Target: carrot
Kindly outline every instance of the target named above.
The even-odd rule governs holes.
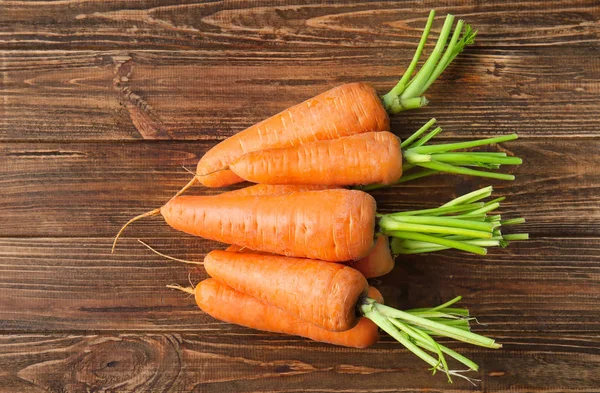
[[[367,256],[356,261],[351,261],[347,262],[347,265],[361,272],[365,278],[373,278],[382,276],[390,272],[394,266],[394,258],[391,254],[390,249],[389,240],[387,236],[378,235],[375,244]],[[248,248],[235,245],[230,245],[224,250],[228,252],[246,252],[264,255],[277,255],[272,253],[267,253],[248,249]]]
[[[361,318],[356,326],[349,330],[342,332],[332,332],[302,320],[280,309],[245,294],[241,293],[214,279],[208,279],[199,283],[195,289],[169,286],[195,295],[196,303],[201,310],[219,320],[259,330],[277,333],[282,333],[309,338],[315,341],[356,348],[366,348],[376,343],[380,339],[377,325],[367,318]],[[375,293],[376,289],[370,288]]]
[[[482,255],[486,254],[486,247],[506,245],[508,240],[525,240],[528,234],[505,235],[500,232],[503,222],[500,215],[486,215],[499,207],[502,198],[485,203],[480,200],[492,195],[492,187],[487,187],[455,199],[438,208],[384,214],[375,214],[375,200],[367,193],[357,190],[335,189],[315,191],[294,192],[284,195],[239,196],[226,197],[202,196],[185,196],[174,198],[161,208],[141,215],[129,221],[118,233],[113,244],[113,250],[120,235],[128,224],[143,217],[161,214],[172,228],[197,236],[264,252],[336,262],[359,260],[369,254],[377,234],[393,237],[392,248],[395,254],[409,254],[435,251],[452,248]],[[515,219],[508,222],[521,223],[523,219]]]
[[[229,244],[236,244],[253,250],[264,251],[279,254],[340,262],[362,258],[368,254],[373,245],[375,222],[375,201],[369,194],[356,190],[332,189],[332,190],[297,192],[284,195],[247,196],[224,198],[218,198],[202,196],[183,196],[173,199],[159,210],[165,220],[171,227],[187,233]]]
[[[246,181],[269,184],[303,184],[336,185],[391,184],[399,179],[402,174],[402,156],[399,138],[387,131],[369,132],[331,140],[308,143],[286,148],[260,150],[246,154],[229,165],[229,169]]]
[[[356,270],[341,264],[327,263],[306,259],[248,253],[234,253],[218,250],[209,253],[204,260],[204,268],[210,276],[238,291],[280,308],[306,321],[331,331],[345,331],[355,326],[358,321],[355,307],[359,299],[367,296],[368,286],[366,279]],[[299,285],[307,276],[315,276],[315,281],[309,286]],[[321,302],[318,297],[329,291],[328,302]],[[286,291],[285,287],[294,288],[294,291]],[[341,288],[352,288],[352,290],[345,289],[340,292]]]
[[[196,177],[193,182],[199,181],[207,187],[220,187],[243,181],[226,167],[246,153],[262,149],[294,146],[303,143],[321,140],[327,140],[364,132],[389,130],[389,114],[396,114],[405,110],[418,108],[426,105],[428,101],[423,95],[429,87],[464,48],[473,42],[476,33],[461,20],[457,22],[453,35],[449,38],[455,18],[451,15],[447,15],[436,45],[428,59],[413,78],[413,73],[419,61],[433,23],[435,12],[431,11],[413,59],[402,78],[392,90],[380,98],[373,87],[365,83],[352,83],[339,86],[285,110],[221,142],[206,153],[198,163]]]
[[[470,167],[475,166],[495,169],[502,164],[513,165],[521,164],[521,159],[516,157],[506,157],[506,153],[470,152],[457,152],[453,150],[513,140],[517,138],[516,134],[455,144],[442,144],[430,146],[423,145],[442,130],[438,127],[422,138],[410,137],[402,145],[399,138],[387,131],[362,133],[332,140],[319,141],[290,147],[260,150],[248,153],[230,164],[229,169],[246,181],[269,184],[305,184],[345,186],[350,185],[369,185],[374,184],[387,185],[421,177],[411,173],[401,179],[403,169],[420,168],[419,174],[425,173],[429,175],[440,172],[455,173],[507,180],[513,180],[515,176],[473,169]],[[433,119],[414,134],[421,135],[435,123]]]
[[[473,370],[477,370],[477,365],[463,356],[435,342],[431,335],[447,337],[489,348],[502,347],[492,339],[470,332],[468,311],[451,307],[460,297],[434,308],[402,311],[383,305],[368,297],[366,280],[358,271],[343,265],[314,260],[229,252],[217,250],[207,254],[204,263],[205,268],[215,281],[230,288],[234,291],[256,299],[261,303],[270,305],[301,320],[335,332],[348,331],[357,325],[363,316],[369,319],[434,368],[447,373],[448,377],[461,374],[448,368],[445,355],[452,357]],[[238,315],[245,313],[246,305],[240,301],[236,307],[221,310],[217,299],[200,293],[199,305],[212,315],[238,323],[247,324],[248,320],[234,319]],[[266,318],[270,321],[274,321],[264,315],[256,315],[255,318]],[[437,353],[437,360],[426,351]],[[271,328],[275,329],[280,325],[275,321]],[[196,290],[197,299],[200,291]]]
[[[350,262],[349,266],[359,271],[367,278],[373,278],[385,275],[393,269],[395,264],[394,259],[395,259],[391,254],[390,246],[388,237],[383,235],[378,235],[373,248],[369,254],[365,257],[353,262]]]
[[[430,252],[436,247],[453,248],[484,255],[488,246],[501,246],[508,239],[499,232],[502,223],[499,215],[487,217],[487,213],[499,207],[499,201],[487,205],[479,200],[491,195],[493,189],[489,187],[457,198],[440,208],[376,215],[376,203],[369,194],[356,190],[337,189],[317,191],[296,192],[285,195],[248,196],[232,198],[194,197],[177,197],[165,205],[160,211],[168,224],[175,229],[195,235],[264,252],[336,262],[352,261],[365,257],[374,245],[375,234],[381,234],[400,239],[397,253]]]

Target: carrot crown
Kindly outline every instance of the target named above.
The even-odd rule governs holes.
[[[374,299],[366,298],[359,306],[361,313],[372,321],[409,350],[431,366],[434,374],[437,370],[446,373],[450,383],[452,375],[463,378],[474,384],[474,380],[462,374],[463,371],[451,370],[448,365],[445,356],[450,357],[467,367],[467,371],[478,371],[478,365],[464,356],[438,343],[432,336],[438,336],[450,338],[478,346],[495,349],[502,347],[491,338],[470,332],[470,321],[475,319],[470,317],[467,309],[450,307],[462,299],[459,296],[446,303],[436,307],[427,309],[415,309],[402,311],[377,303]],[[438,357],[431,356],[431,353]]]
[[[490,186],[456,198],[438,208],[409,211],[379,215],[379,233],[392,237],[391,248],[393,254],[413,254],[437,251],[448,249],[457,249],[485,256],[488,247],[498,246],[506,247],[510,241],[528,239],[528,234],[502,234],[501,227],[507,226],[526,222],[522,217],[508,220],[502,220],[500,215],[487,215],[500,207],[503,197],[486,202],[480,202],[491,195],[493,190]]]
[[[423,95],[430,86],[442,73],[460,52],[462,52],[466,45],[472,44],[477,33],[467,24],[462,20],[458,21],[449,42],[448,41],[454,20],[454,15],[447,15],[436,45],[429,57],[415,76],[411,79],[413,73],[420,58],[429,35],[435,15],[435,10],[431,10],[424,30],[416,51],[409,66],[400,80],[393,89],[382,97],[383,104],[389,114],[395,114],[408,109],[414,109],[427,105],[428,101]]]

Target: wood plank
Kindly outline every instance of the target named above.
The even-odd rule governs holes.
[[[367,49],[359,51],[352,49],[336,57],[321,49],[305,55],[296,52],[274,57],[269,53],[237,53],[205,51],[177,52],[112,51],[106,52],[86,51],[0,52],[0,68],[3,72],[2,105],[0,109],[0,139],[6,141],[79,141],[157,139],[222,139],[282,110],[339,84],[356,81],[369,81],[382,93],[392,87],[412,56],[412,46],[393,50]],[[392,130],[399,132],[414,130],[432,117],[436,117],[449,138],[466,133],[480,135],[517,132],[523,137],[560,136],[599,136],[598,130],[589,119],[600,116],[599,76],[596,61],[581,61],[583,55],[599,57],[600,48],[564,48],[558,57],[554,49],[533,47],[526,50],[489,48],[482,45],[469,48],[427,93],[432,103],[424,109],[406,112],[393,118]]]
[[[285,2],[274,0],[243,2],[215,1],[211,2],[162,0],[144,0],[133,3],[123,0],[107,2],[99,0],[88,1],[74,5],[66,1],[34,2],[12,0],[3,2],[3,16],[0,26],[0,45],[6,49],[105,49],[109,48],[174,49],[178,50],[196,48],[214,50],[233,49],[281,51],[286,47],[312,51],[317,48],[334,49],[339,47],[392,48],[405,44],[407,38],[417,39],[430,9],[419,1],[391,2],[366,2],[358,3],[347,1],[330,4],[314,1]],[[579,44],[592,46],[598,43],[598,21],[600,16],[595,0],[551,2],[541,7],[538,2],[524,1],[505,2],[498,0],[483,3],[472,0],[447,2],[433,5],[438,9],[438,21],[450,12],[466,19],[480,30],[480,43],[497,47],[520,48],[530,46],[564,47]]]
[[[218,322],[198,310],[193,300],[180,292],[165,288],[165,284],[197,282],[207,277],[202,268],[170,261],[155,255],[133,239],[124,239],[116,254],[110,255],[111,238],[2,238],[0,244],[0,330],[5,333],[30,332],[136,332],[140,331],[250,334],[247,329]],[[540,238],[513,244],[507,249],[493,250],[485,257],[456,252],[445,252],[401,257],[393,273],[371,282],[383,292],[387,304],[403,309],[436,305],[459,295],[464,296],[463,304],[485,325],[475,327],[480,331],[499,337],[508,337],[519,332],[600,334],[600,317],[594,312],[600,299],[600,238]],[[144,239],[165,254],[201,262],[206,252],[224,246],[186,236]]]
[[[482,379],[477,389],[459,378],[450,386],[442,375],[430,376],[426,366],[396,344],[384,343],[365,350],[342,349],[327,345],[286,339],[281,336],[265,337],[231,335],[213,332],[200,334],[40,335],[0,335],[0,374],[2,381],[0,392],[75,392],[104,390],[124,392],[159,391],[212,392],[305,392],[308,386],[311,392],[322,393],[378,391],[439,391],[450,389],[455,392],[479,391],[514,392],[547,391],[574,392],[595,392],[600,381],[597,370],[600,366],[600,342],[598,338],[582,335],[516,334],[507,339],[507,345],[499,351],[474,349],[459,346],[459,350],[477,361],[482,368],[471,376]]]
[[[193,168],[197,160],[214,142],[203,141],[194,143],[172,142],[98,143],[7,143],[0,146],[0,182],[3,196],[0,200],[0,236],[19,237],[24,236],[47,237],[71,236],[110,237],[130,218],[161,205],[191,178],[181,165]],[[507,196],[504,212],[509,216],[521,215],[530,221],[520,227],[534,236],[599,236],[597,223],[600,218],[600,154],[581,154],[600,150],[600,139],[561,140],[545,139],[505,143],[502,148],[525,159],[524,165],[505,169],[518,176],[514,183],[447,175],[435,176],[374,193],[381,212],[433,207],[442,204],[454,197],[491,184],[496,187],[498,196]],[[124,236],[163,236],[172,232],[159,218],[151,218],[135,224]],[[194,193],[215,194],[223,190],[197,187]]]

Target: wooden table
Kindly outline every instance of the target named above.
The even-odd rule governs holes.
[[[310,1],[197,2],[164,0],[116,1],[5,1],[0,4],[0,180],[0,392],[161,392],[302,392],[513,391],[591,392],[600,390],[600,131],[600,7],[596,1],[528,2],[387,2],[332,4]],[[166,254],[197,260],[219,244],[176,233],[157,218],[139,222],[127,231],[114,256],[109,253],[112,236],[129,217],[162,204],[191,177],[181,166],[193,168],[199,157],[217,142],[274,113],[341,83],[369,80],[383,93],[392,86],[411,58],[429,9],[438,6],[434,37],[446,12],[456,13],[480,30],[475,44],[467,49],[428,92],[430,106],[394,117],[391,129],[404,137],[434,115],[444,128],[444,140],[462,140],[518,131],[521,139],[500,147],[525,159],[522,166],[509,169],[518,180],[505,182],[450,176],[439,176],[374,193],[382,211],[432,206],[491,183],[499,196],[506,196],[505,214],[525,216],[532,239],[479,257],[453,251],[402,258],[392,274],[376,282],[391,305],[402,307],[433,305],[459,294],[481,324],[474,330],[498,339],[505,347],[498,351],[452,345],[482,365],[477,388],[459,380],[451,385],[388,337],[368,350],[346,349],[281,335],[267,334],[219,322],[198,311],[192,298],[165,288],[165,284],[199,282],[205,273],[151,254],[135,240],[140,237]],[[221,190],[197,189],[196,193],[212,194]]]

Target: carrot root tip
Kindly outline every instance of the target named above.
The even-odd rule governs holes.
[[[156,250],[138,238],[138,242],[145,246],[147,248],[154,253],[165,258],[176,261],[184,263],[200,265],[203,265],[203,262],[187,260],[174,257],[164,254]]]
[[[121,228],[115,237],[112,247],[111,252],[113,254],[118,240],[125,229],[127,227],[132,223],[143,218],[158,215],[160,214],[160,208],[158,208],[139,215],[131,219],[121,227]]]
[[[175,289],[184,292],[185,292],[191,295],[195,295],[195,291],[194,288],[190,287],[184,287],[179,284],[170,284],[165,286],[168,288],[173,289]]]

